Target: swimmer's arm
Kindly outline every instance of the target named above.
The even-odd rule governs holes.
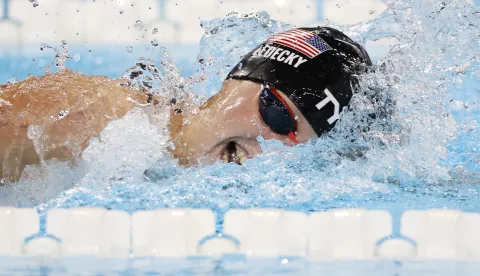
[[[32,77],[17,84],[0,86],[0,179],[4,177],[11,181],[18,181],[26,165],[37,164],[42,160],[48,160],[54,158],[60,160],[70,160],[75,157],[79,157],[92,137],[98,136],[109,122],[122,117],[135,106],[147,105],[152,100],[159,102],[164,100],[140,92],[121,87],[117,81],[100,77],[91,77],[66,71],[61,73],[49,75],[42,77]],[[30,128],[30,139],[28,134]]]

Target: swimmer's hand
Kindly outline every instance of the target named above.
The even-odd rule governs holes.
[[[103,77],[92,77],[66,70],[59,73],[47,75],[43,77],[31,77],[19,83],[0,86],[0,179],[4,178],[13,182],[18,181],[23,170],[26,165],[37,164],[42,160],[48,160],[54,158],[61,160],[71,160],[76,157],[80,157],[82,152],[88,145],[90,138],[98,136],[108,123],[123,116],[136,105],[148,105],[152,100],[151,96],[121,86],[121,80],[114,80]]]

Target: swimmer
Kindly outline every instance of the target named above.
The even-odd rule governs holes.
[[[39,163],[43,160],[53,159],[74,161],[88,145],[90,138],[98,136],[109,122],[120,118],[137,106],[152,109],[170,105],[171,114],[168,126],[170,137],[170,152],[184,165],[208,164],[220,160],[240,164],[262,152],[256,137],[280,140],[286,145],[293,146],[319,136],[333,129],[339,119],[343,109],[348,106],[358,84],[357,77],[373,64],[364,48],[339,31],[328,27],[292,29],[275,35],[248,53],[228,75],[220,91],[198,108],[184,108],[183,103],[171,104],[170,100],[146,94],[123,85],[124,80],[114,80],[103,77],[87,76],[67,70],[41,77],[30,77],[22,82],[0,86],[0,178],[13,182],[18,181],[25,166]]]

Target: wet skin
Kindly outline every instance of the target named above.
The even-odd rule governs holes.
[[[286,136],[275,133],[265,124],[259,113],[259,96],[261,89],[261,84],[248,81],[236,80],[226,80],[219,92],[208,100],[199,110],[184,114],[173,115],[170,122],[170,139],[174,144],[174,150],[170,150],[179,159],[181,164],[211,163],[219,159],[229,143],[233,142],[247,153],[247,158],[251,158],[262,152],[256,137],[260,136],[267,140],[274,139],[279,140],[289,147],[296,144]],[[283,93],[279,91],[297,118],[297,128],[296,139],[301,143],[317,136],[312,128],[297,108]]]
[[[110,121],[121,118],[133,108],[140,105],[148,113],[148,109],[165,107],[168,103],[167,99],[152,98],[145,94],[120,86],[121,81],[100,77],[87,76],[66,70],[60,73],[48,75],[44,77],[32,77],[12,85],[0,85],[0,179],[4,177],[12,182],[18,181],[25,166],[40,163],[40,159],[74,160],[80,157],[92,137],[98,136]],[[265,139],[277,139],[290,146],[295,144],[287,136],[276,134],[264,123],[259,113],[258,104],[261,85],[250,81],[226,80],[219,92],[199,108],[184,109],[180,114],[174,114],[174,107],[171,107],[171,117],[169,125],[170,139],[174,146],[168,149],[183,165],[209,164],[219,160],[233,146],[246,154],[243,160],[257,155],[262,152],[256,137],[261,136]],[[314,131],[291,101],[285,96],[284,99],[297,117],[297,140],[301,143],[317,136]],[[33,141],[28,137],[28,126],[41,126],[43,133],[39,141],[42,149],[40,157],[35,149]]]

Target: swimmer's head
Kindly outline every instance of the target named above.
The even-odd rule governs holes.
[[[366,67],[372,65],[369,56],[363,47],[353,41],[340,31],[326,27],[318,27],[316,28],[299,28],[280,33],[272,37],[245,56],[241,62],[229,73],[228,78],[253,81],[262,84],[269,85],[283,92],[297,107],[319,136],[325,132],[330,131],[338,120],[343,108],[349,104],[357,84],[357,75],[365,71]]]
[[[256,137],[279,140],[288,145],[294,145],[321,135],[334,127],[344,107],[348,106],[357,85],[356,77],[372,64],[365,50],[342,33],[332,28],[319,27],[294,29],[273,36],[244,57],[228,75],[220,91],[206,102],[196,114],[180,114],[173,117],[170,131],[172,140],[175,144],[172,152],[184,163],[193,163],[197,161],[209,163],[220,158],[225,161],[240,163],[262,152]]]

